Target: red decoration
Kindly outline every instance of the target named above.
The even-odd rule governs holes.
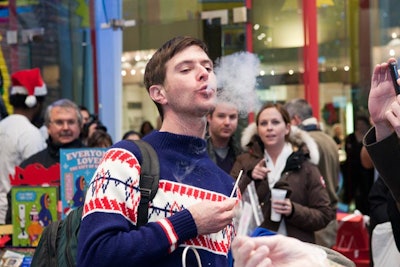
[[[328,125],[332,125],[339,122],[339,109],[334,107],[334,104],[332,103],[326,103],[322,111],[323,114],[322,115],[325,121]]]
[[[25,185],[40,186],[44,185],[55,186],[60,186],[60,164],[56,163],[48,168],[45,168],[42,164],[38,163],[34,163],[29,165],[24,169],[18,166],[15,169],[15,173],[14,177],[9,176],[10,180],[12,186],[18,186]]]

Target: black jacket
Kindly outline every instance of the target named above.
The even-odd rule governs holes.
[[[78,139],[75,140],[70,143],[62,145],[57,145],[52,142],[51,137],[47,140],[47,148],[33,155],[27,159],[23,161],[20,165],[20,167],[24,168],[28,165],[34,163],[38,163],[42,164],[45,168],[48,168],[53,165],[60,162],[60,150],[61,148],[65,149],[70,148],[78,148],[85,147],[82,142]]]

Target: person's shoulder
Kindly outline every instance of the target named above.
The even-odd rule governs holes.
[[[317,130],[319,131],[311,131],[309,132],[311,136],[320,139],[318,140],[323,140],[325,141],[330,140],[327,142],[335,142],[333,138],[328,134],[325,132],[321,130]]]
[[[25,130],[20,132],[31,131],[34,127],[36,128],[29,120],[26,116],[18,114],[12,114],[1,120],[0,122],[1,128],[2,126],[4,130],[21,129]]]
[[[312,162],[308,160],[306,160],[301,163],[301,170],[308,174],[312,177],[318,177],[318,179],[321,175],[318,165],[317,165]]]
[[[8,115],[10,116],[5,117],[0,120],[0,126],[1,126],[7,123],[10,119],[12,115]]]
[[[137,143],[138,142],[146,142],[143,140],[134,140],[136,141],[130,140],[120,140],[111,146],[108,150],[108,151],[118,149],[126,150],[130,152],[132,154],[140,161],[141,161],[141,154],[140,149]]]
[[[337,151],[337,145],[335,141],[331,136],[326,133],[322,131],[312,131],[314,132],[309,132],[311,136],[319,146],[323,147],[321,148],[332,149],[333,151]]]
[[[305,161],[301,162],[301,167],[303,168],[307,168],[318,169],[318,165],[317,165],[313,163],[309,160],[303,160]]]
[[[45,166],[46,167],[48,167],[44,159],[48,153],[48,148],[46,148],[32,155],[23,161],[22,162],[20,165],[21,168],[25,168],[27,166],[34,163],[39,163]]]
[[[111,146],[110,145],[110,149],[125,149],[129,150],[137,148],[137,146],[136,141],[130,140],[121,140],[119,141],[118,141]]]
[[[23,127],[25,134],[29,134],[30,138],[30,139],[34,139],[36,141],[43,141],[44,139],[43,135],[40,129],[29,121],[27,121],[22,124],[20,124],[20,127]]]
[[[253,152],[252,154],[252,150],[247,150],[249,151],[243,151],[238,155],[236,156],[236,160],[246,160],[250,158],[258,158]]]

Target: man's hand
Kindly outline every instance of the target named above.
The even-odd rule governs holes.
[[[400,120],[398,115],[400,115],[400,108],[395,105],[391,105],[396,101],[396,96],[388,65],[391,62],[396,60],[392,57],[388,62],[377,65],[374,69],[371,80],[371,86],[368,103],[368,107],[371,118],[376,128],[376,136],[378,141],[390,135],[393,131],[392,125],[400,125]]]
[[[198,233],[200,235],[215,233],[221,230],[229,224],[232,223],[232,220],[235,215],[235,208],[238,201],[236,198],[229,198],[225,200],[220,202],[208,201],[203,201],[192,206],[188,207],[188,209],[192,215],[196,224]]]
[[[327,254],[323,250],[294,238],[281,235],[276,235],[272,236],[255,237],[239,236],[235,238],[232,244],[232,251],[234,259],[234,267],[265,267],[269,266],[278,267],[298,267],[311,266],[320,267],[327,266]]]

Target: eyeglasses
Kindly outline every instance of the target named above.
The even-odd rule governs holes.
[[[79,123],[77,122],[79,121],[72,119],[68,120],[57,120],[51,121],[49,122],[61,128],[62,127],[66,124],[65,123],[70,127],[75,126]]]

